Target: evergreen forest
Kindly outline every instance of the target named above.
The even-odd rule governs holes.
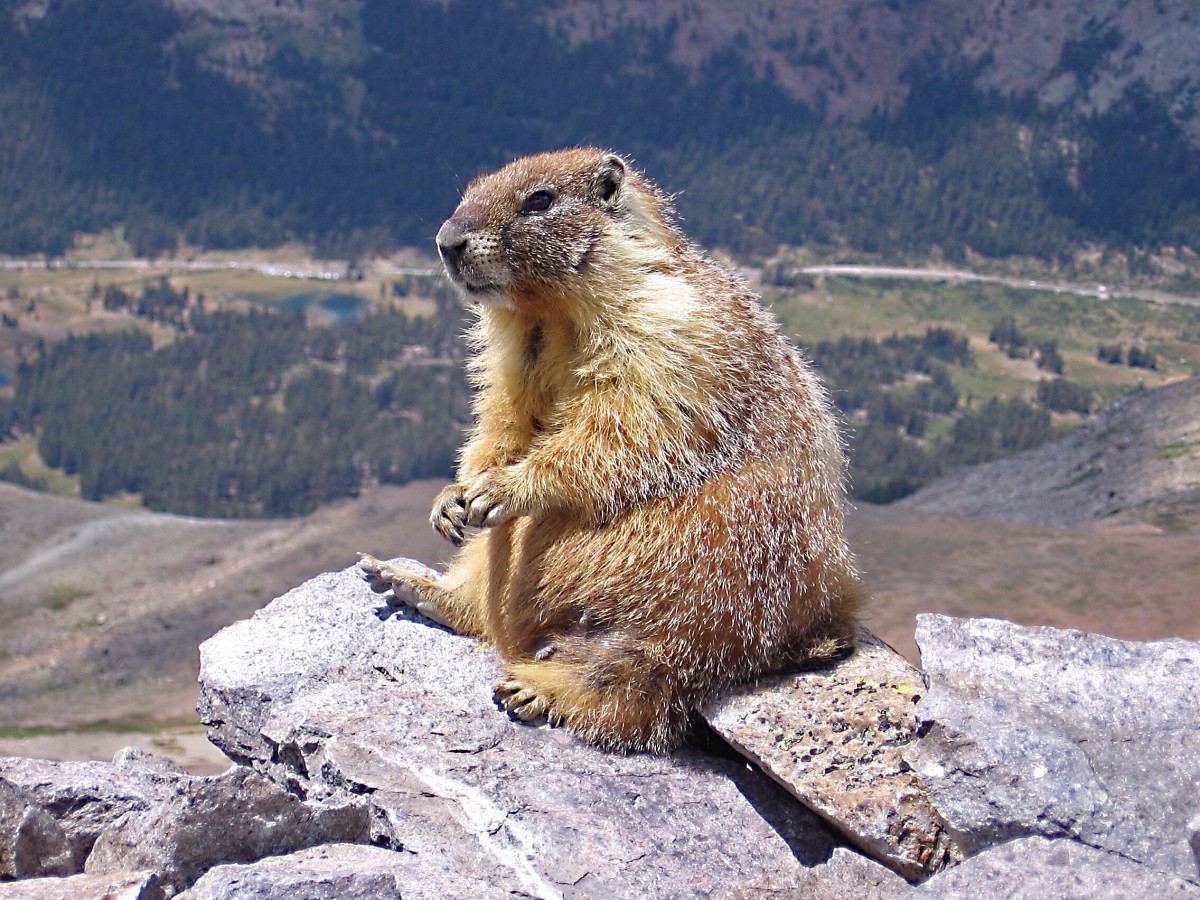
[[[902,109],[858,123],[835,120],[793,99],[731,49],[693,72],[668,60],[673,24],[576,44],[536,23],[543,0],[488,3],[366,0],[345,6],[347,42],[331,49],[300,33],[274,35],[253,86],[214,70],[177,9],[159,0],[54,0],[40,17],[16,14],[22,0],[0,0],[0,254],[62,256],[80,235],[119,227],[137,255],[154,259],[187,247],[220,250],[300,242],[319,256],[347,258],[429,242],[469,178],[523,153],[588,142],[622,151],[672,196],[688,235],[751,262],[789,245],[893,259],[1015,255],[1065,261],[1085,242],[1140,252],[1163,246],[1200,246],[1200,155],[1158,100],[1138,87],[1102,114],[1049,113],[1030,97],[1003,97],[973,89],[974,69],[953,56],[931,57],[904,73],[909,95]],[[43,344],[0,384],[0,439],[34,435],[43,462],[77,476],[86,499],[134,494],[152,509],[207,516],[295,516],[375,483],[449,475],[471,413],[460,344],[464,313],[446,292],[432,317],[383,310],[327,325],[283,309],[211,310],[164,280],[134,296],[111,284],[93,298],[106,312],[128,314],[126,328]],[[999,321],[991,339],[1012,357],[1034,360],[1045,375],[1033,399],[974,400],[957,386],[974,361],[965,337],[943,328],[882,339],[849,337],[807,347],[848,425],[854,496],[883,503],[905,495],[952,466],[984,461],[1056,438],[1062,416],[1081,416],[1095,409],[1093,392],[1062,377],[1062,359],[1053,341],[1029,339],[1010,321]],[[1096,357],[1113,365],[1155,368],[1156,356],[1137,344],[1101,346]],[[1065,71],[1086,71],[1093,48],[1069,43],[1061,63]],[[22,328],[14,311],[0,327]],[[14,464],[0,478],[24,478]]]
[[[38,452],[46,464],[79,476],[81,496],[95,501],[121,493],[138,493],[150,509],[199,516],[249,517],[302,515],[333,499],[357,495],[366,484],[450,475],[470,412],[458,335],[462,328],[462,311],[453,301],[440,307],[436,317],[408,317],[398,311],[382,312],[332,327],[307,323],[303,312],[267,309],[244,312],[190,310],[178,339],[156,349],[141,327],[72,337],[48,347],[17,370],[15,398],[0,405],[0,435],[18,430],[37,435]]]
[[[48,347],[18,369],[14,399],[0,401],[0,436],[36,433],[39,455],[49,465],[79,476],[82,497],[94,500],[134,492],[150,509],[201,516],[249,517],[302,515],[331,500],[355,495],[373,483],[451,476],[470,413],[470,391],[463,375],[463,311],[447,297],[432,317],[410,317],[393,310],[328,325],[308,321],[300,311],[271,310],[205,312],[194,305],[179,321],[177,339],[156,348],[141,327],[73,337]],[[853,497],[886,503],[906,495],[952,466],[982,462],[1038,445],[1060,435],[1051,414],[1091,400],[1087,391],[1062,379],[1047,380],[1034,405],[1018,398],[973,405],[954,384],[951,369],[975,364],[966,338],[944,328],[929,328],[924,335],[842,339],[817,343],[809,352],[847,425]],[[161,298],[162,288],[148,288],[146,294]],[[0,478],[22,479],[15,468]]]

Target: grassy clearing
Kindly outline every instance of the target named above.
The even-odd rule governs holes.
[[[1200,459],[1200,440],[1167,443],[1156,448],[1160,458],[1166,461],[1181,459]]]
[[[60,585],[50,589],[42,595],[38,602],[41,607],[54,612],[62,611],[77,601],[92,596],[94,592],[67,585]]]
[[[1012,360],[986,339],[994,323],[1008,315],[1031,342],[1054,340],[1064,363],[1064,377],[1096,391],[1098,409],[1135,387],[1153,387],[1200,370],[1200,306],[1154,303],[1119,297],[1093,297],[993,284],[918,281],[896,278],[826,277],[800,288],[766,287],[763,297],[775,308],[785,328],[803,347],[849,335],[883,338],[893,334],[923,334],[928,327],[944,327],[970,337],[975,365],[949,367],[954,384],[976,408],[995,398],[1033,398],[1039,380],[1049,377],[1030,360]],[[347,295],[361,302],[364,309],[398,305],[411,315],[431,312],[432,301],[421,295],[425,279],[404,279],[409,296],[395,296],[396,268],[364,266],[362,279],[341,277],[336,280],[296,277],[296,272],[337,271],[339,263],[317,263],[305,258],[302,247],[238,254],[246,263],[276,265],[277,274],[245,268],[125,270],[75,268],[0,270],[0,307],[21,318],[20,326],[0,332],[0,368],[12,368],[20,353],[29,353],[37,336],[53,341],[70,332],[150,326],[157,345],[174,339],[176,332],[152,326],[125,313],[106,313],[98,299],[107,284],[116,284],[133,297],[166,275],[176,289],[187,288],[193,297],[204,295],[206,307],[299,304],[317,313],[332,295]],[[44,466],[30,437],[0,445],[0,470],[14,464],[25,479],[54,494],[79,497],[79,479]],[[1096,356],[1100,344],[1139,348],[1155,354],[1157,370],[1101,363]],[[124,243],[118,234],[104,236],[80,258],[122,258]],[[421,268],[429,259],[407,259],[401,264]],[[121,505],[137,506],[141,498],[128,496]],[[1184,453],[1169,447],[1161,453]],[[25,311],[32,301],[37,313]]]
[[[78,475],[68,475],[61,470],[48,467],[38,454],[35,437],[27,435],[13,441],[0,443],[0,472],[15,469],[19,474],[17,478],[11,479],[59,496],[78,498],[80,494],[79,479]]]
[[[1065,362],[1064,377],[1092,386],[1108,397],[1141,384],[1153,386],[1200,370],[1200,306],[1154,303],[1126,298],[1099,298],[989,284],[962,284],[913,281],[891,278],[826,278],[811,289],[767,288],[764,296],[774,306],[787,331],[804,346],[850,334],[882,337],[892,334],[918,334],[932,326],[946,327],[971,338],[977,361],[976,370],[956,372],[960,387],[979,397],[1019,394],[1045,375],[1028,361],[1012,361],[986,342],[990,329],[1003,316],[1011,316],[1031,341],[1054,340]],[[1158,360],[1157,371],[1107,365],[1095,359],[1100,344],[1137,345],[1154,353]]]

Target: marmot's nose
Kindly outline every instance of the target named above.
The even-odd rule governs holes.
[[[456,269],[467,244],[467,237],[464,227],[453,218],[446,221],[439,230],[436,237],[436,242],[440,255],[448,268]]]

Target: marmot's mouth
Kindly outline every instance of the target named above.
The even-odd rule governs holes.
[[[465,280],[459,280],[458,285],[470,295],[481,294],[500,293],[504,290],[503,286],[494,282],[472,283]]]
[[[504,284],[494,279],[483,277],[474,272],[467,273],[458,265],[446,260],[445,267],[446,271],[452,282],[462,291],[468,295],[502,293],[505,288]]]
[[[490,303],[492,298],[504,297],[507,302],[507,291],[506,284],[500,280],[481,278],[469,278],[460,270],[451,274],[452,280],[471,302]]]

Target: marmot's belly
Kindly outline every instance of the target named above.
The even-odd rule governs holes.
[[[727,489],[710,488],[685,497],[652,500],[599,527],[584,526],[563,515],[513,520],[494,539],[493,569],[504,581],[493,585],[493,601],[502,604],[501,616],[522,639],[509,647],[510,655],[530,655],[557,631],[615,630],[657,647],[666,659],[686,659],[688,667],[758,670],[810,627],[813,617],[806,609],[804,547],[785,540],[772,520],[771,497],[759,492],[750,497],[729,498]]]

